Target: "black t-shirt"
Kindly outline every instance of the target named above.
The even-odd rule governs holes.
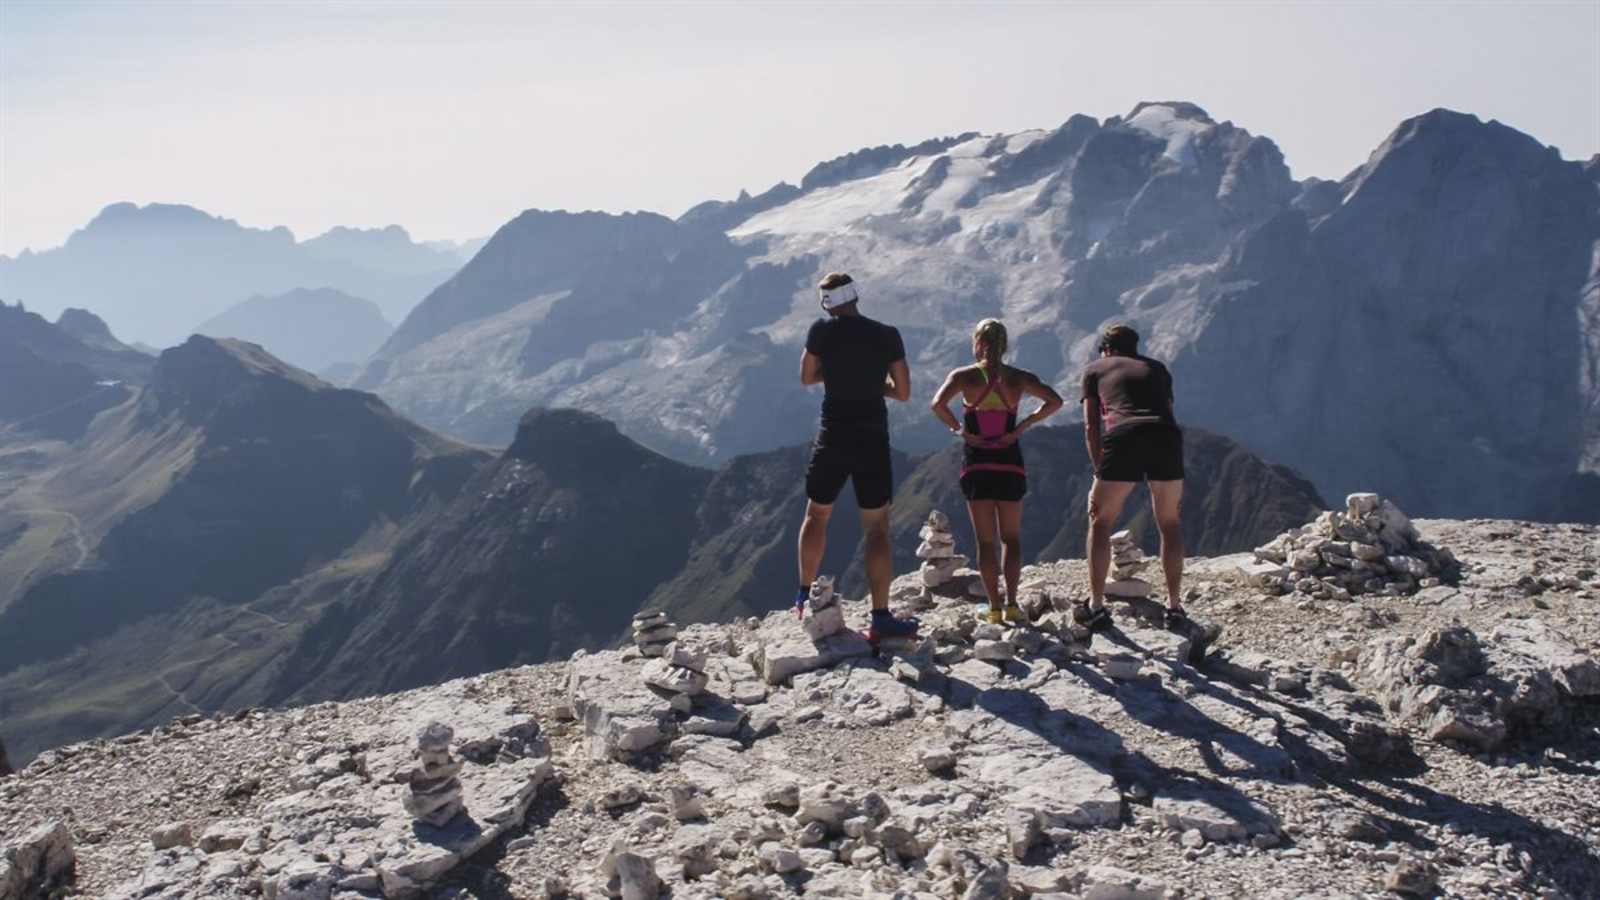
[[[1173,390],[1170,373],[1161,362],[1141,356],[1114,356],[1099,358],[1085,368],[1082,378],[1082,398],[1095,397],[1099,400],[1104,431],[1140,424],[1162,423],[1176,425],[1172,409]]]
[[[842,315],[819,319],[811,326],[806,339],[806,350],[819,358],[825,390],[821,413],[821,427],[870,426],[887,429],[887,412],[884,394],[885,379],[892,364],[906,357],[903,342],[897,329],[861,315]]]

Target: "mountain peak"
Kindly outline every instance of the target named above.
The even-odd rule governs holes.
[[[1206,110],[1193,102],[1165,100],[1166,101],[1140,101],[1122,121],[1129,122],[1143,114],[1152,115],[1159,113],[1163,116],[1170,116],[1178,119],[1196,121],[1209,125],[1216,124]]]
[[[100,317],[85,309],[70,307],[63,310],[55,323],[58,327],[82,341],[95,343],[116,341],[107,324]]]
[[[525,459],[542,459],[554,451],[563,453],[572,449],[582,451],[619,442],[632,443],[622,436],[616,425],[603,417],[579,409],[535,407],[526,412],[519,421],[514,440],[506,452],[508,456]]]
[[[308,391],[323,391],[333,388],[312,375],[277,359],[259,345],[235,339],[192,335],[184,344],[163,351],[156,363],[152,385],[158,395],[183,401],[214,402],[238,388],[262,381],[273,381],[297,386]]]

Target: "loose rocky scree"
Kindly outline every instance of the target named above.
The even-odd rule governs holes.
[[[1499,521],[1416,522],[1403,550],[1418,561],[1424,534],[1460,563],[1391,591],[1405,565],[1386,562],[1385,589],[1340,596],[1322,579],[1306,593],[1258,577],[1256,554],[1190,560],[1184,604],[1225,631],[1198,663],[1187,638],[1162,628],[1158,601],[1139,595],[1114,601],[1115,630],[1090,636],[1072,629],[1067,608],[1085,583],[1082,560],[1028,566],[1018,600],[1036,619],[1027,629],[979,624],[974,572],[958,565],[930,580],[927,568],[895,580],[891,603],[924,619],[924,639],[876,656],[859,634],[867,606],[819,584],[802,622],[788,611],[726,625],[676,625],[644,612],[628,648],[576,654],[569,662],[501,671],[401,694],[296,709],[180,719],[154,731],[52,750],[0,784],[1,897],[37,895],[15,862],[64,856],[45,834],[65,836],[77,860],[48,875],[77,896],[335,898],[379,897],[1008,897],[1589,896],[1600,881],[1599,721],[1600,531]],[[949,526],[935,520],[922,535],[925,548],[953,555]],[[1149,561],[1119,551],[1119,576],[1134,577]],[[440,827],[417,820],[455,804],[463,806]]]

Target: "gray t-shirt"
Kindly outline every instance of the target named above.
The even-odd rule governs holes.
[[[1135,425],[1160,423],[1177,426],[1172,410],[1173,392],[1171,375],[1161,362],[1141,356],[1108,356],[1095,360],[1085,368],[1082,378],[1082,399],[1097,398],[1100,404],[1104,432]]]

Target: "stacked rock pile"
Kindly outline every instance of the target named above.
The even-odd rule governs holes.
[[[648,611],[636,614],[633,618],[633,634],[635,643],[642,655],[649,657],[663,657],[667,649],[676,639],[678,632],[677,626],[669,620],[665,612],[659,611]]]
[[[1344,511],[1327,511],[1307,525],[1290,530],[1254,551],[1257,562],[1243,569],[1253,585],[1273,593],[1297,592],[1325,599],[1345,600],[1364,594],[1410,595],[1418,590],[1457,580],[1461,566],[1450,551],[1423,541],[1406,515],[1392,502],[1373,493],[1350,494]]]
[[[710,680],[706,674],[707,656],[705,652],[682,642],[674,641],[665,648],[661,655],[646,662],[640,674],[646,684],[674,695],[674,699],[683,698],[677,705],[686,706],[689,699],[702,693]]]
[[[1128,599],[1143,599],[1151,593],[1152,584],[1138,576],[1149,566],[1149,561],[1133,539],[1129,531],[1123,530],[1112,535],[1111,540],[1112,563],[1113,567],[1112,576],[1105,589],[1106,596]]]
[[[844,631],[846,624],[838,596],[834,590],[834,579],[828,576],[820,576],[813,582],[802,622],[803,629],[812,641],[817,642]]]
[[[405,810],[418,821],[436,827],[442,827],[463,810],[462,789],[458,776],[463,764],[451,758],[449,747],[454,734],[450,727],[438,722],[432,722],[423,728],[417,735],[418,764],[408,774],[408,791],[402,800]]]
[[[934,510],[929,513],[925,526],[918,532],[921,542],[916,550],[916,557],[922,561],[920,572],[923,585],[928,588],[938,588],[954,580],[956,570],[966,565],[968,558],[956,552],[948,516],[939,510]]]

